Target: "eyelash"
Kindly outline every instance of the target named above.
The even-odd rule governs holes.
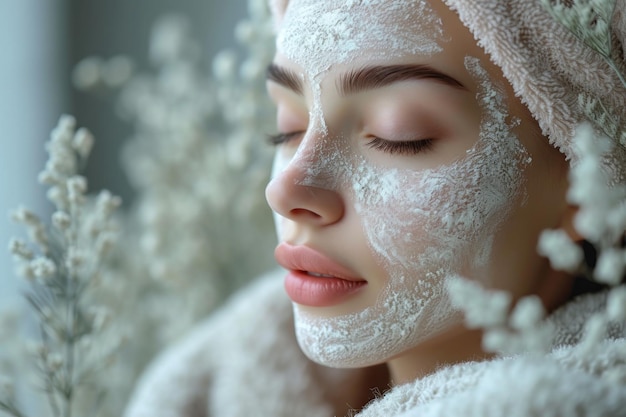
[[[433,145],[434,140],[431,138],[412,141],[391,141],[375,137],[367,143],[367,146],[376,150],[391,154],[410,155],[415,155],[425,151],[431,150]],[[268,136],[268,142],[272,145],[276,146],[287,143],[305,132],[297,131],[296,132],[280,133]]]
[[[272,135],[268,135],[268,143],[272,145],[277,146],[288,142],[294,139],[298,136],[304,133],[303,131],[295,131],[297,132],[280,133]]]
[[[414,155],[431,150],[435,139],[430,138],[412,141],[391,141],[375,137],[370,141],[367,144],[370,148],[391,154],[410,155]]]

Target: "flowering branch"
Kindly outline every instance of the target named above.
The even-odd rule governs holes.
[[[542,0],[542,4],[551,15],[577,38],[591,49],[598,53],[607,63],[619,79],[622,85],[626,88],[626,78],[618,63],[619,52],[618,48],[614,48],[611,29],[611,23],[616,5],[616,0],[572,0],[569,5],[563,4],[561,0]],[[614,113],[600,100],[581,93],[579,97],[579,107],[588,118],[609,137],[626,146],[626,130],[621,126],[625,121]]]
[[[46,146],[49,156],[45,169],[39,175],[39,181],[49,187],[47,195],[55,208],[49,228],[34,212],[22,207],[13,213],[13,219],[26,227],[30,243],[20,239],[12,239],[9,248],[15,259],[20,274],[30,285],[26,298],[36,316],[41,340],[33,349],[37,368],[41,374],[43,385],[53,417],[71,417],[78,387],[83,384],[92,366],[86,359],[90,350],[89,339],[103,328],[108,314],[105,309],[88,306],[89,293],[100,278],[103,261],[113,246],[118,232],[112,218],[122,201],[107,191],[102,191],[94,202],[87,198],[87,180],[78,174],[85,164],[94,143],[93,136],[85,129],[75,130],[75,119],[70,116],[62,116]],[[0,406],[15,416],[22,416],[12,396],[7,394],[7,399],[0,397]]]
[[[615,10],[616,0],[573,0],[570,5],[563,4],[561,0],[542,0],[542,4],[555,19],[586,45],[600,54],[614,71],[625,87],[626,81],[615,60],[610,25]]]

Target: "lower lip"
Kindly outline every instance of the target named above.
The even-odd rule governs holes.
[[[335,305],[340,303],[366,285],[366,281],[353,281],[329,277],[319,277],[313,276],[301,271],[290,271],[285,279],[285,288],[287,293],[291,300],[298,304],[315,307],[326,307]]]

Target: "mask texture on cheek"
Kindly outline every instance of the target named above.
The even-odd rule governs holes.
[[[318,316],[295,306],[297,335],[302,348],[311,359],[326,365],[340,367],[361,367],[383,362],[443,330],[452,323],[460,323],[463,319],[450,305],[445,288],[445,277],[458,274],[474,274],[476,279],[487,280],[481,276],[489,262],[494,235],[509,216],[513,207],[524,199],[524,167],[529,163],[529,155],[512,131],[504,95],[493,83],[477,58],[466,58],[466,67],[479,84],[478,101],[483,110],[479,139],[457,162],[436,169],[415,171],[378,167],[361,158],[352,164],[350,180],[356,210],[362,221],[364,234],[377,261],[387,273],[387,282],[376,304],[356,313],[328,318]]]

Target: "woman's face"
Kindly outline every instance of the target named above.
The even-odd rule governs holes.
[[[268,90],[278,109],[278,142],[273,177],[265,193],[275,214],[280,243],[275,253],[279,263],[289,270],[284,285],[294,304],[297,336],[302,349],[312,359],[328,366],[359,367],[385,362],[462,323],[462,316],[451,307],[445,290],[445,279],[458,274],[488,287],[509,290],[515,297],[536,292],[549,266],[534,251],[540,230],[558,226],[564,207],[566,165],[560,154],[549,146],[523,105],[516,99],[498,69],[494,67],[453,13],[437,0],[389,0],[347,1],[291,0],[279,28],[276,57],[269,73]]]

